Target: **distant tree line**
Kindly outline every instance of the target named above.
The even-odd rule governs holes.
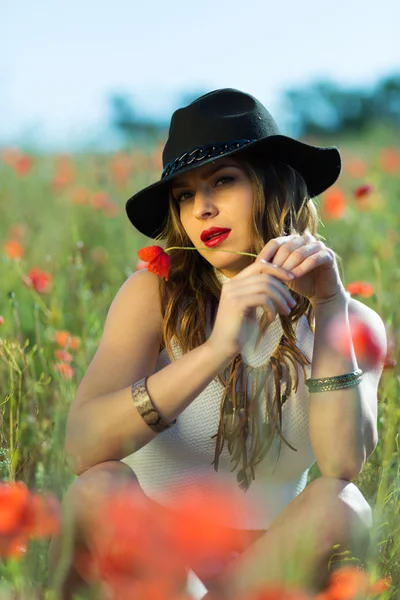
[[[361,132],[373,123],[384,122],[400,130],[400,73],[384,77],[370,89],[351,87],[343,87],[331,81],[319,81],[302,87],[290,88],[283,92],[282,103],[288,116],[295,124],[297,135],[322,137],[326,135]],[[134,143],[155,143],[166,139],[168,124],[144,118],[141,114],[136,111],[126,96],[114,94],[110,99],[111,115],[111,126],[122,134],[126,141]],[[186,105],[206,91],[200,91],[195,94],[184,94],[180,106]]]

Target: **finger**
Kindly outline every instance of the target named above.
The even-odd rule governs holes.
[[[307,273],[315,269],[317,266],[333,264],[334,260],[331,254],[327,248],[316,253],[314,253],[304,260],[297,268],[297,275],[302,276]]]
[[[303,235],[295,234],[287,236],[281,236],[273,239],[269,241],[263,249],[258,256],[256,260],[263,259],[272,262],[272,260],[275,256],[282,246],[288,246],[292,248],[303,245],[312,241],[315,241],[315,238],[307,229]],[[281,266],[284,261],[276,263]]]
[[[285,269],[277,265],[273,265],[272,263],[259,260],[261,261],[256,261],[241,271],[241,272],[234,276],[235,279],[241,279],[247,277],[254,272],[259,273],[268,273],[272,274],[276,277],[282,278],[286,280],[291,280],[295,277]]]
[[[286,268],[283,266],[298,249],[306,245],[306,241],[302,238],[298,238],[287,244],[282,245],[275,254],[271,260],[272,264],[276,264],[282,268]]]
[[[278,237],[273,239],[268,242],[259,254],[255,261],[258,262],[264,260],[270,262],[275,255],[279,248],[283,245],[288,243],[289,241],[299,237],[296,233],[291,235]]]
[[[293,297],[288,287],[282,282],[274,276],[267,274],[255,274],[235,283],[235,288],[234,293],[238,290],[246,292],[254,292],[263,291],[272,288],[284,297],[287,302],[294,302]]]
[[[234,295],[232,296],[232,300],[236,301],[245,297],[263,295],[271,301],[273,306],[274,306],[283,314],[289,315],[296,304],[296,302],[292,299],[291,301],[286,299],[284,295],[282,295],[279,289],[278,289],[272,285],[265,290],[265,287],[253,286],[248,290],[244,289],[236,290]]]
[[[267,313],[271,322],[275,320],[277,312],[276,308],[272,300],[266,295],[261,293],[261,294],[248,295],[244,295],[239,299],[239,303],[243,310],[243,314],[247,313],[249,308],[263,307]]]
[[[315,242],[296,247],[285,257],[280,258],[278,255],[274,257],[273,261],[280,266],[286,270],[291,271],[303,263],[307,257],[308,257],[319,252],[323,247],[322,243],[318,241],[319,242]]]

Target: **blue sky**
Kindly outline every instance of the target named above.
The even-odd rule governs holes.
[[[89,139],[103,141],[101,133],[110,115],[108,96],[114,92],[127,94],[143,114],[167,118],[179,107],[181,94],[207,91],[223,87],[234,87],[253,94],[262,101],[279,122],[279,95],[285,88],[304,85],[320,78],[330,79],[344,86],[373,85],[380,77],[400,70],[400,46],[398,42],[398,25],[400,21],[400,2],[396,0],[337,0],[329,4],[316,0],[285,0],[272,2],[268,0],[204,0],[197,2],[186,0],[67,0],[20,0],[1,7],[0,30],[0,146],[24,138],[39,144],[62,148]]]

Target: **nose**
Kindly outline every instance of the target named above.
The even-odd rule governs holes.
[[[193,205],[193,213],[194,217],[200,220],[214,216],[218,213],[218,211],[214,201],[213,200],[212,193],[204,190],[198,190],[195,196],[195,199]]]

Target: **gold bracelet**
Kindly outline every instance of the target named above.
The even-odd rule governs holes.
[[[362,378],[363,372],[360,368],[354,371],[355,372],[337,376],[325,378],[316,378],[312,379],[310,378],[305,381],[310,393],[325,391],[330,391],[354,386],[359,384]]]
[[[145,422],[154,432],[159,433],[167,429],[176,423],[176,418],[172,423],[168,423],[155,407],[148,393],[146,383],[148,377],[145,377],[132,385],[132,394],[134,405]]]

